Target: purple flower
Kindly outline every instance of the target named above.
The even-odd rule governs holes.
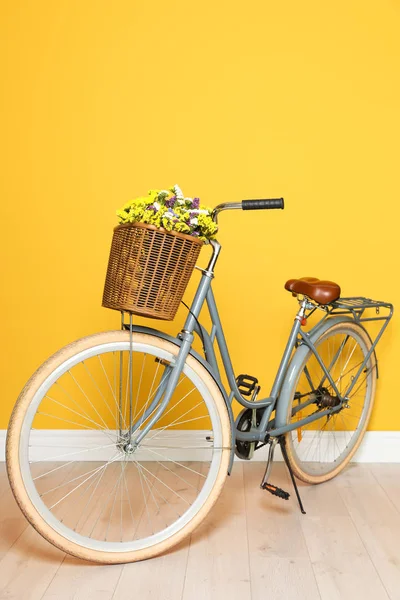
[[[176,196],[174,196],[167,200],[166,200],[165,204],[168,208],[172,208],[174,205],[176,200]]]
[[[194,231],[190,234],[194,236],[199,236],[199,232],[195,231]]]
[[[192,208],[197,209],[199,209],[200,203],[200,199],[197,197],[193,199]]]
[[[157,208],[153,205],[149,205],[147,208],[147,210],[153,210],[155,214],[156,211],[157,213]]]

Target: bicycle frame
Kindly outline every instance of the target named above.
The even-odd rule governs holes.
[[[200,281],[183,328],[176,338],[169,338],[180,346],[178,356],[167,366],[156,396],[146,411],[143,421],[150,417],[144,428],[140,429],[141,423],[133,423],[131,429],[131,436],[139,429],[138,435],[132,442],[136,445],[140,442],[163,413],[177,384],[185,362],[189,353],[193,353],[192,346],[195,332],[201,337],[204,347],[206,366],[223,392],[232,423],[234,423],[232,408],[232,403],[235,398],[244,408],[251,409],[265,408],[259,425],[248,432],[240,432],[234,426],[232,438],[233,445],[235,440],[264,443],[272,437],[277,437],[322,418],[340,411],[348,395],[360,376],[392,316],[393,307],[384,303],[374,303],[390,309],[390,316],[377,318],[386,320],[366,356],[347,392],[347,396],[342,396],[313,343],[313,333],[320,333],[321,326],[334,309],[326,307],[322,318],[310,332],[304,332],[301,328],[301,322],[307,311],[314,312],[318,307],[305,298],[300,303],[300,308],[297,313],[269,396],[255,401],[249,401],[242,396],[237,385],[233,367],[218,311],[212,288],[212,282],[215,267],[221,248],[218,242],[212,240],[213,253],[207,268],[203,269]],[[274,409],[278,415],[280,393],[287,374],[294,348],[304,344],[314,355],[324,374],[324,380],[328,380],[340,402],[337,406],[318,411],[293,423],[287,423],[287,413],[280,411],[284,416],[275,423],[276,419],[271,419]],[[217,341],[229,387],[229,392],[224,388],[214,348],[215,341]],[[210,333],[197,321],[205,302],[210,315],[212,324]],[[349,320],[346,316],[335,316],[334,321],[341,322]],[[311,401],[306,401],[295,408],[296,413]],[[350,319],[361,320],[354,313]],[[129,327],[132,333],[132,320]]]

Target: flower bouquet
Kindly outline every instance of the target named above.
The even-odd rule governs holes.
[[[147,196],[137,198],[129,202],[117,211],[120,224],[131,223],[141,223],[155,226],[166,230],[193,236],[206,243],[210,240],[215,238],[218,228],[216,224],[211,217],[211,209],[199,203],[201,199],[185,197],[177,184],[166,190],[150,190]]]

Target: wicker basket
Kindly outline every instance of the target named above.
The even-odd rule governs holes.
[[[157,228],[155,226],[138,223],[115,226],[112,242],[102,302],[103,307],[130,312],[143,316],[167,320],[173,320],[192,273],[203,242],[194,237]]]

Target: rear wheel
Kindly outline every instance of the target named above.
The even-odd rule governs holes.
[[[374,401],[376,382],[376,361],[373,353],[350,393],[348,402],[340,411],[312,422],[286,434],[286,445],[289,460],[295,475],[304,482],[315,484],[329,480],[338,474],[353,457],[361,442],[368,424]],[[371,342],[365,331],[357,323],[345,322],[331,326],[318,340],[315,345],[322,360],[341,395],[345,396],[352,382],[371,346]],[[291,401],[288,408],[288,423],[294,423],[310,415],[337,405],[338,400],[330,383],[313,353],[309,350],[300,366],[291,391]]]
[[[175,545],[192,531],[204,518],[218,497],[226,477],[230,451],[230,423],[223,396],[211,376],[197,360],[189,355],[169,405],[136,449],[129,442],[129,418],[142,431],[149,418],[146,412],[167,378],[171,368],[170,364],[179,349],[174,344],[150,335],[133,334],[131,369],[129,332],[117,331],[90,336],[67,346],[44,363],[28,382],[17,401],[10,422],[7,440],[7,467],[12,490],[22,510],[30,522],[47,540],[68,553],[93,561],[107,563],[129,562],[152,557]],[[129,392],[131,378],[133,393],[131,410]]]

